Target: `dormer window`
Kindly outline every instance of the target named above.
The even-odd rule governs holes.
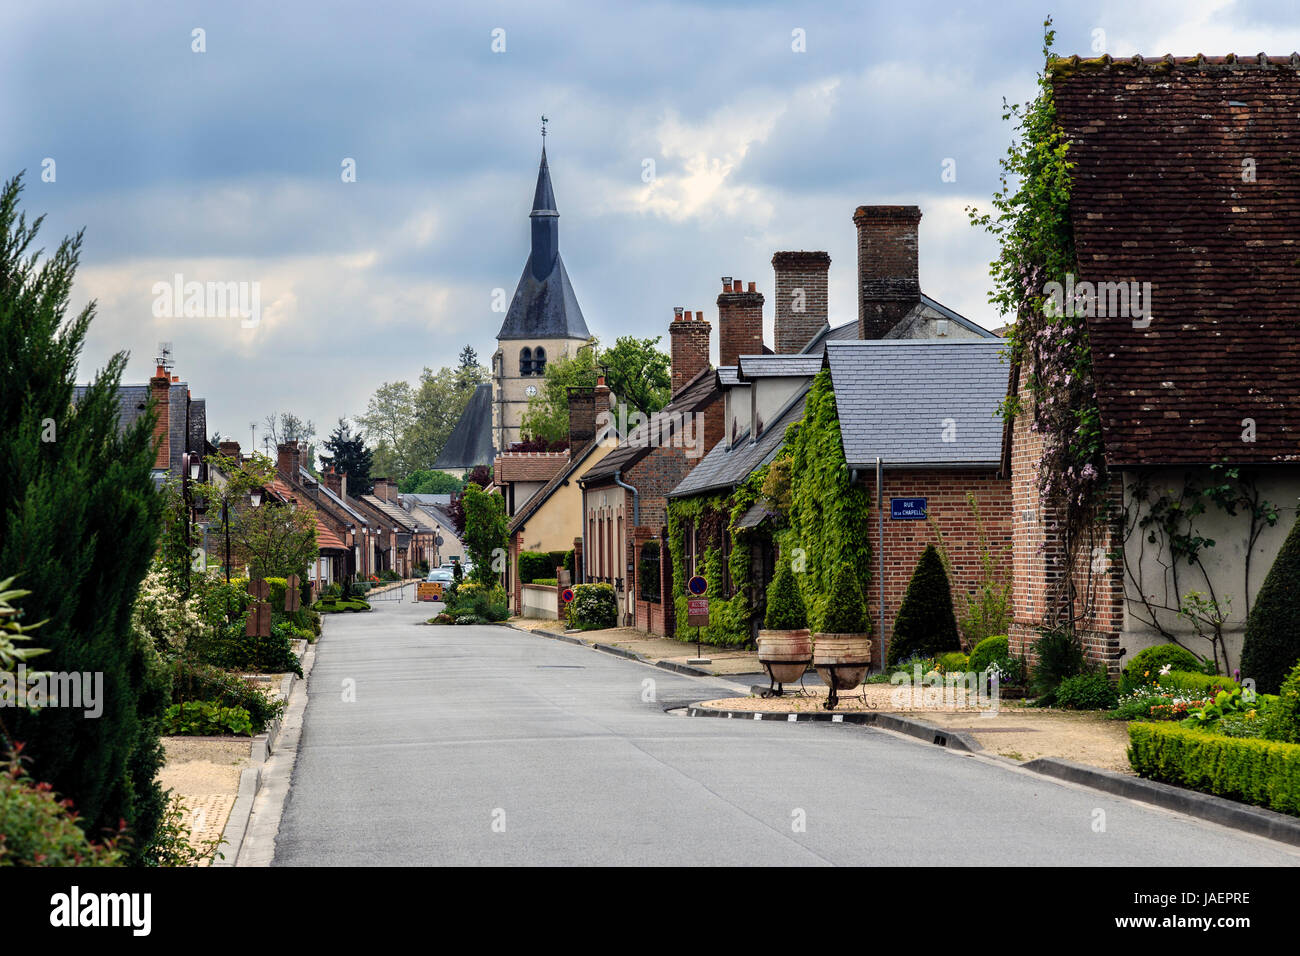
[[[532,351],[529,347],[525,347],[521,350],[520,357],[520,376],[528,376],[533,374],[533,355]]]

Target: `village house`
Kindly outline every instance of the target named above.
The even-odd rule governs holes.
[[[455,527],[453,520],[446,510],[450,504],[452,496],[448,494],[414,493],[403,493],[398,495],[398,504],[427,526],[435,529],[434,556],[430,563],[431,567],[444,566],[454,562],[462,562],[466,560],[465,546]]]
[[[1000,472],[1000,426],[995,416],[1006,387],[998,336],[921,293],[918,262],[919,208],[908,206],[862,206],[853,215],[858,237],[858,321],[830,326],[827,299],[829,256],[824,252],[777,252],[772,259],[777,293],[774,323],[775,353],[743,354],[717,369],[717,381],[725,396],[725,438],[671,493],[681,546],[682,577],[700,573],[706,553],[718,552],[718,581],[710,583],[710,593],[721,602],[744,601],[745,607],[713,615],[711,639],[726,642],[752,641],[761,627],[767,587],[776,565],[776,540],[786,520],[779,507],[750,486],[741,502],[737,491],[772,464],[786,447],[787,428],[802,420],[813,378],[826,367],[836,399],[844,451],[851,478],[868,488],[877,511],[886,498],[910,498],[907,516],[885,518],[882,549],[879,521],[861,530],[873,543],[875,585],[866,600],[886,641],[910,576],[925,546],[942,538],[960,571],[955,587],[973,587],[978,533],[967,495],[972,494],[992,548],[1009,545],[1009,482]],[[747,551],[746,592],[730,572],[734,548]],[[875,493],[875,458],[883,459],[882,496]],[[872,648],[878,663],[883,644],[877,639]]]
[[[1073,623],[1091,660],[1114,671],[1141,649],[1171,639],[1208,658],[1213,634],[1228,654],[1222,673],[1239,664],[1246,613],[1296,516],[1300,469],[1300,181],[1295,172],[1295,145],[1300,139],[1300,56],[1068,59],[1049,63],[1057,119],[1066,136],[1072,173],[1069,215],[1078,260],[1073,299],[1065,297],[1089,347],[1105,473],[1105,501],[1080,527],[1062,506],[1040,498],[1044,435],[1033,427],[1035,407],[1026,364],[1014,368],[1011,383],[1022,407],[1006,435],[1004,461],[1013,483],[1015,595],[1012,647],[1029,652],[1041,628]]]

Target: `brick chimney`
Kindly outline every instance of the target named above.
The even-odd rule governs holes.
[[[167,369],[161,365],[157,365],[155,376],[150,379],[150,394],[156,419],[154,430],[154,437],[156,453],[154,466],[156,470],[170,471],[170,392],[171,378]]]
[[[596,388],[588,386],[571,386],[566,389],[569,402],[569,432],[570,454],[576,456],[579,450],[596,437]]]
[[[382,477],[373,479],[373,495],[382,501],[389,502],[395,502],[398,492],[396,484],[392,479],[385,477]]]
[[[709,356],[711,332],[711,324],[704,320],[702,312],[691,313],[677,306],[674,310],[674,318],[670,325],[671,389],[673,397],[702,371],[710,366]]]
[[[826,251],[781,251],[774,254],[772,262],[775,273],[775,351],[779,354],[794,354],[800,352],[828,322],[828,274],[830,258]]]
[[[864,339],[880,339],[920,302],[918,263],[918,229],[921,213],[918,206],[859,206],[852,217],[858,232],[859,338]]]
[[[343,495],[343,475],[339,473],[332,465],[322,473],[322,478],[325,485],[328,490],[341,498]]]
[[[736,366],[741,354],[763,354],[762,321],[763,295],[755,290],[755,282],[750,282],[747,291],[742,289],[743,283],[738,278],[728,283],[729,277],[723,279],[723,290],[717,300],[719,315],[719,366]]]
[[[218,452],[221,457],[234,459],[237,463],[240,457],[240,445],[238,441],[230,440],[222,440],[218,446]]]
[[[298,464],[299,460],[299,443],[295,440],[277,445],[277,472],[283,478],[296,482],[299,474]]]

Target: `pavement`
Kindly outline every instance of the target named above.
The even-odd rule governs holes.
[[[1031,772],[992,756],[954,752],[883,730],[849,725],[687,718],[665,710],[735,693],[739,685],[724,677],[687,677],[608,653],[502,627],[425,626],[430,604],[382,602],[371,613],[332,615],[316,650],[301,728],[289,727],[297,748],[281,816],[261,807],[262,827],[278,818],[278,831],[261,839],[261,855],[274,846],[274,865],[1091,865],[1228,866],[1300,863],[1300,849]]]

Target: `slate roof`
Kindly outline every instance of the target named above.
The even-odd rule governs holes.
[[[530,253],[506,316],[497,336],[497,340],[514,339],[563,338],[588,339],[590,335],[558,249],[558,214],[546,156],[543,149],[530,219],[532,223],[532,239]]]
[[[1001,459],[1002,421],[997,412],[1006,393],[1007,369],[1002,356],[1004,345],[1000,339],[968,340],[884,340],[829,343],[826,356],[834,387],[846,461],[850,468],[874,467],[876,456],[882,457],[885,467],[999,467]]]
[[[725,388],[739,384],[739,371],[737,366],[724,366],[716,369],[717,380],[720,387]]]
[[[1074,163],[1071,214],[1079,264],[1077,281],[1150,281],[1153,306],[1149,328],[1134,328],[1131,317],[1087,319],[1106,456],[1109,465],[1199,464],[1227,459],[1242,464],[1300,460],[1300,168],[1300,55],[1281,57],[1055,60],[1050,63],[1058,120],[1070,141],[1068,159]],[[1256,422],[1256,442],[1242,442],[1244,418]],[[1253,160],[1254,181],[1247,180],[1245,160]]]
[[[677,486],[669,494],[669,498],[686,497],[711,491],[731,489],[742,482],[750,473],[768,463],[774,458],[784,444],[786,427],[802,418],[809,383],[802,388],[773,419],[756,441],[750,441],[748,430],[729,447],[725,441],[718,442]]]
[[[360,500],[375,510],[386,516],[405,528],[424,533],[431,533],[435,530],[417,517],[398,506],[372,495],[362,495]]]
[[[765,377],[778,377],[815,376],[822,366],[822,354],[775,354],[773,355],[739,355],[738,380],[742,381]]]
[[[681,389],[673,400],[647,422],[636,428],[611,451],[582,476],[583,483],[612,477],[616,471],[625,471],[652,451],[654,446],[648,437],[667,432],[666,420],[675,415],[687,415],[695,413],[719,393],[713,368],[706,367]]]
[[[169,474],[180,476],[183,455],[187,450],[203,454],[206,446],[206,403],[203,399],[193,400],[189,399],[189,385],[185,382],[171,382],[168,395]],[[117,421],[119,435],[131,427],[147,410],[151,397],[150,385],[119,385]],[[82,399],[88,386],[78,385],[74,387],[74,404]]]
[[[495,454],[492,442],[492,387],[490,383],[484,383],[477,386],[433,466],[435,470],[451,468],[471,468],[481,465],[491,465]]]

